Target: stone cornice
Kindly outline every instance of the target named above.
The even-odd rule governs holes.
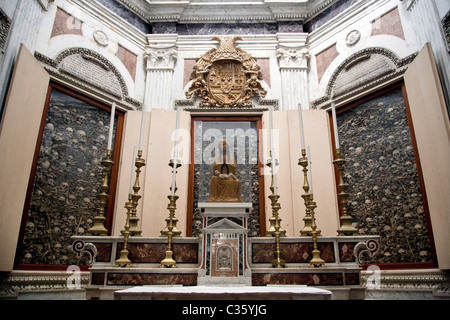
[[[294,0],[288,1],[262,0],[243,0],[239,2],[225,2],[193,0],[179,1],[169,1],[161,0],[157,1],[137,0],[115,0],[124,6],[144,20],[150,23],[159,21],[185,23],[199,23],[238,22],[273,22],[295,20],[300,20],[305,21],[312,18],[335,3],[340,0]]]

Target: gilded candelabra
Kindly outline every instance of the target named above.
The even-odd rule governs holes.
[[[325,261],[320,257],[320,252],[318,248],[317,242],[317,238],[319,234],[316,223],[314,213],[316,207],[317,207],[315,202],[313,200],[313,194],[310,194],[310,198],[308,202],[308,207],[310,211],[311,217],[311,230],[312,228],[311,234],[313,242],[312,258],[310,261],[310,267],[314,267],[317,268],[322,267],[325,265]]]
[[[174,212],[176,211],[171,212],[169,207],[170,214],[169,217],[165,219],[166,223],[166,227],[162,230],[161,231],[159,236],[164,237],[168,236],[169,228],[169,224],[172,228],[172,236],[179,236],[181,235],[181,231],[177,229],[177,224],[178,220],[175,216]],[[169,166],[173,168],[171,169],[174,170],[174,159],[170,159]],[[177,161],[177,163],[176,168],[182,167],[181,166],[181,161]],[[174,189],[174,193],[177,191],[176,182],[173,187]],[[172,190],[172,187],[169,189]]]
[[[138,227],[139,218],[137,216],[137,210],[138,202],[141,197],[138,193],[140,189],[139,180],[141,169],[145,165],[145,161],[142,157],[142,150],[138,150],[137,158],[135,160],[136,171],[135,182],[133,188],[134,193],[132,195],[132,200],[133,208],[131,212],[130,221],[130,236],[140,236],[142,231]]]
[[[269,217],[269,221],[270,225],[269,228],[266,232],[266,235],[270,236],[274,236],[275,231],[276,231],[275,227],[276,223],[276,219],[277,219],[273,213],[270,219]],[[270,189],[272,193],[272,195],[275,195],[274,184],[274,173],[272,169],[272,156],[271,151],[270,154],[271,158],[268,159],[266,165],[271,168],[271,175],[272,177]],[[278,221],[280,236],[284,236],[286,235],[286,231],[281,228],[280,223],[282,219],[278,217],[279,221]],[[279,161],[275,159],[275,166],[277,166]]]
[[[176,205],[176,201],[179,197],[176,195],[171,195],[167,197],[170,201],[168,206],[169,214],[169,218],[165,220],[168,221],[167,226],[167,231],[168,245],[165,258],[161,262],[161,268],[176,268],[176,262],[173,258],[172,244],[172,240],[173,236],[175,236],[173,231],[175,224],[176,219],[175,217]]]
[[[128,241],[131,233],[130,230],[130,222],[131,212],[134,206],[132,200],[132,194],[129,194],[128,198],[128,202],[126,202],[125,207],[127,209],[126,218],[126,222],[124,227],[124,231],[122,232],[124,239],[123,249],[121,250],[119,260],[118,258],[115,262],[117,267],[129,267],[131,266],[131,262],[129,258],[128,257],[129,252],[128,249]]]
[[[338,196],[342,213],[340,217],[340,221],[341,225],[338,231],[338,235],[351,236],[357,234],[358,230],[352,226],[352,222],[353,218],[348,213],[347,207],[349,194],[345,192],[348,186],[344,181],[344,175],[343,171],[344,171],[343,167],[346,162],[345,158],[341,154],[339,147],[336,151],[336,157],[333,162],[337,167],[339,175],[339,185],[340,193],[336,196]]]
[[[87,230],[87,234],[97,236],[103,236],[107,235],[108,230],[105,228],[104,224],[106,220],[105,213],[105,208],[109,197],[108,190],[109,189],[108,182],[108,176],[114,163],[111,156],[112,152],[108,149],[105,157],[100,161],[104,167],[103,174],[103,181],[101,187],[100,186],[101,191],[98,195],[100,205],[99,206],[98,213],[93,222],[93,226]]]
[[[309,188],[308,175],[308,160],[306,154],[306,149],[301,149],[302,156],[299,160],[298,164],[303,167],[304,178],[304,182],[303,189],[305,193],[301,196],[303,197],[306,210],[305,218],[304,216],[303,220],[304,222],[304,226],[300,233],[301,236],[311,236],[312,229],[311,226],[311,216],[310,211],[308,206],[310,198],[309,192],[310,186]]]
[[[281,260],[280,241],[280,237],[284,235],[281,229],[280,224],[281,219],[279,218],[279,214],[278,212],[281,208],[280,204],[278,203],[279,195],[272,194],[269,197],[271,201],[272,209],[272,214],[274,218],[274,231],[272,235],[273,236],[275,237],[276,243],[276,256],[274,260],[272,260],[272,266],[275,268],[281,268],[285,267],[285,262],[282,258]],[[283,229],[284,233],[285,235],[285,231]]]

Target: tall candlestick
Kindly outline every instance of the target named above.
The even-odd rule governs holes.
[[[115,115],[115,109],[116,105],[115,102],[113,102],[111,111],[110,122],[108,140],[108,144],[107,149],[109,150],[113,150],[111,149],[112,145],[112,139],[114,123]]]
[[[304,132],[303,123],[302,110],[300,102],[298,105],[298,112],[299,122],[300,130],[301,144],[301,148],[302,150],[305,149],[305,145]]]
[[[311,158],[310,150],[310,146],[307,146],[307,153],[308,165],[309,169],[308,171],[309,189],[309,193],[312,194],[313,194],[313,190],[312,175]]]
[[[173,173],[172,182],[171,195],[173,196],[175,193],[175,188],[176,172],[177,168],[178,152],[178,140],[179,128],[180,114],[181,108],[179,107],[177,108],[176,125],[175,133],[174,152],[174,162]]]
[[[135,146],[134,148],[132,162],[131,160],[132,165],[131,168],[130,181],[129,194],[133,194],[133,190],[134,178],[135,175],[134,170],[135,166],[135,162],[137,151],[137,147]]]
[[[275,170],[276,164],[274,149],[273,128],[273,107],[271,106],[269,110],[269,122],[270,138],[270,142],[271,162],[272,174],[273,180],[273,184],[274,192],[273,190],[274,195],[277,195],[277,183],[276,174]]]
[[[335,104],[336,103],[332,102],[332,116],[333,122],[334,134],[336,146],[336,149],[339,149],[340,147],[338,131],[337,121],[336,114]]]
[[[145,120],[145,109],[143,105],[142,107],[142,111],[141,122],[140,133],[139,148],[138,150],[142,151],[143,147],[143,138],[144,134]]]

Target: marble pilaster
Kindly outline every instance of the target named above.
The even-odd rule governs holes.
[[[308,71],[309,51],[305,43],[305,39],[302,34],[298,34],[299,37],[292,36],[286,37],[278,36],[279,45],[277,46],[276,53],[280,70],[281,77],[282,99],[282,110],[296,110],[298,107],[299,102],[304,109],[308,109],[309,105],[307,73]]]
[[[146,88],[146,92],[144,104],[147,110],[152,110],[153,108],[164,109],[172,109],[172,91],[173,73],[178,54],[178,48],[176,45],[178,35],[168,34],[148,35],[148,41],[149,45],[146,48],[145,58],[147,75]]]

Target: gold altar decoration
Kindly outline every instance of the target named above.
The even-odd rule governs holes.
[[[320,257],[320,251],[318,250],[317,239],[319,232],[317,228],[314,212],[315,208],[317,207],[315,202],[313,200],[313,194],[310,194],[310,198],[308,202],[308,207],[310,211],[311,217],[311,230],[312,228],[311,234],[313,242],[312,258],[310,261],[310,267],[315,268],[323,267],[325,265],[325,261]]]
[[[173,206],[169,205],[168,210],[169,208],[169,216],[165,219],[166,223],[166,225],[164,229],[160,231],[160,237],[164,237],[168,236],[169,231],[169,227],[173,228],[171,230],[172,236],[181,236],[181,231],[177,229],[177,224],[178,220],[175,216],[175,211],[176,207],[174,201]],[[172,171],[177,169],[174,169],[174,159],[171,159],[168,166],[172,167]],[[181,161],[177,160],[177,163],[176,168],[182,167],[181,166]],[[175,182],[174,189],[174,194],[177,190],[176,183]],[[170,191],[172,188],[171,186]]]
[[[212,167],[212,177],[210,181],[210,195],[209,202],[242,202],[241,182],[237,177],[237,167],[236,160],[232,154],[230,154],[230,150],[225,139],[219,142],[219,151],[214,160]]]
[[[122,232],[124,239],[123,249],[121,250],[119,259],[115,260],[116,266],[117,267],[129,267],[131,266],[131,262],[129,258],[128,257],[129,251],[127,250],[128,246],[128,242],[130,235],[130,222],[131,212],[134,206],[132,200],[132,194],[129,194],[128,199],[128,200],[125,205],[126,210],[127,208],[126,218],[126,222],[124,227],[124,231]]]
[[[98,195],[100,205],[99,206],[98,213],[96,217],[94,217],[93,224],[91,228],[87,230],[87,235],[99,236],[103,236],[107,235],[108,230],[105,228],[104,224],[106,220],[105,213],[105,208],[109,195],[107,192],[109,188],[108,183],[108,176],[111,169],[114,164],[111,154],[111,150],[108,149],[105,157],[100,161],[104,167],[103,174],[103,181],[101,187],[100,186],[101,191]]]
[[[172,239],[175,235],[173,231],[175,225],[174,220],[175,222],[176,201],[179,197],[176,195],[171,195],[167,197],[170,201],[168,207],[170,213],[168,219],[166,219],[167,223],[167,231],[168,245],[165,258],[161,262],[161,268],[176,268],[176,262],[173,258],[172,243]]]
[[[336,196],[338,196],[342,213],[340,217],[341,226],[338,231],[337,229],[338,235],[349,236],[358,234],[358,230],[351,225],[353,218],[348,213],[347,207],[349,194],[345,192],[348,186],[344,181],[343,177],[344,175],[343,171],[344,171],[343,167],[346,162],[345,158],[341,154],[339,147],[336,151],[336,157],[333,162],[337,167],[339,175],[339,185],[340,193]]]
[[[266,93],[261,84],[262,76],[260,69],[255,59],[248,53],[239,48],[235,48],[235,42],[243,39],[237,35],[229,37],[223,37],[215,36],[210,39],[219,41],[219,48],[215,48],[210,50],[198,59],[191,74],[191,80],[194,80],[185,96],[189,99],[195,94],[202,98],[202,107],[252,107],[251,99],[256,95],[260,95],[265,98]]]
[[[137,210],[138,202],[141,197],[138,193],[140,189],[139,180],[141,169],[145,165],[145,161],[142,157],[142,150],[138,150],[137,158],[135,159],[135,163],[136,171],[135,182],[133,188],[134,193],[132,195],[132,200],[133,208],[131,212],[130,221],[130,236],[140,236],[142,232],[138,226],[139,219],[137,216]]]
[[[280,223],[282,220],[278,215],[278,211],[281,207],[276,211],[276,217],[274,210],[270,219],[269,217],[269,222],[270,224],[268,230],[266,231],[266,235],[271,236],[275,236],[276,227],[277,221],[278,219],[278,223],[280,236],[286,236],[286,232],[285,230],[281,228]],[[271,175],[272,177],[270,189],[272,193],[273,196],[274,194],[274,173],[273,171]],[[272,170],[272,158],[268,158],[266,165],[271,168],[271,172]],[[275,159],[275,166],[278,166],[278,160]],[[270,157],[272,157],[272,153],[270,151]]]
[[[305,209],[305,217],[303,218],[304,226],[300,233],[301,236],[312,236],[312,218],[310,209],[309,204],[311,198],[309,192],[310,186],[309,188],[308,175],[308,159],[306,155],[306,149],[302,149],[301,152],[302,156],[299,160],[298,164],[303,167],[304,178],[304,182],[303,187],[304,193],[301,197],[304,199]],[[317,228],[318,236],[322,232]]]

